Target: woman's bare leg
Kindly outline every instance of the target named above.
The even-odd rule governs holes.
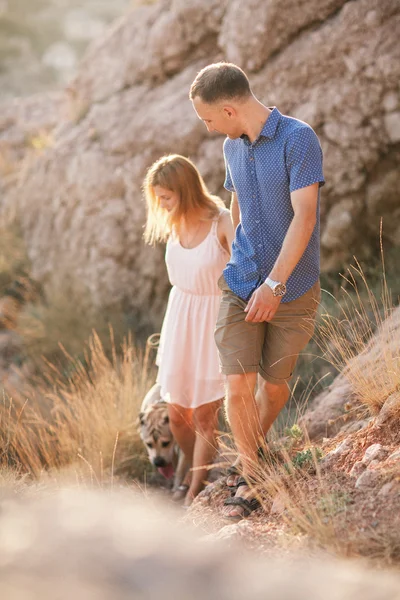
[[[191,483],[185,501],[186,506],[190,505],[193,500],[203,488],[208,475],[209,467],[215,456],[217,447],[218,414],[224,399],[220,399],[216,401],[202,405],[194,410],[193,419],[195,431],[195,440],[192,467],[192,474]]]
[[[177,404],[169,403],[168,406],[168,411],[171,431],[174,437],[176,442],[183,453],[188,464],[192,467],[193,459],[193,453],[195,442],[195,435],[193,421],[193,409],[187,409]],[[189,483],[189,471],[183,483]]]

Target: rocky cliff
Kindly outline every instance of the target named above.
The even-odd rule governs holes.
[[[400,6],[397,0],[289,0],[283,4],[275,0],[190,0],[163,0],[138,7],[118,22],[88,50],[77,75],[61,97],[43,99],[48,122],[39,124],[21,101],[5,107],[0,116],[0,150],[8,156],[16,154],[19,162],[8,169],[3,166],[3,211],[13,207],[18,212],[36,278],[48,284],[69,284],[70,293],[89,296],[94,305],[110,306],[122,303],[141,313],[146,312],[155,326],[159,324],[168,287],[163,260],[163,248],[153,250],[145,247],[141,239],[145,212],[140,189],[145,168],[162,153],[175,152],[190,156],[200,168],[211,190],[229,198],[223,191],[222,136],[210,136],[195,115],[188,99],[188,89],[197,71],[206,64],[223,59],[237,63],[247,71],[256,95],[267,105],[277,105],[281,111],[309,122],[319,135],[325,156],[326,183],[321,201],[323,269],[338,268],[350,255],[371,255],[375,250],[381,215],[384,219],[384,234],[391,244],[400,245],[399,214],[400,100],[399,96],[400,50],[397,39],[400,23]],[[25,140],[39,137],[42,142],[27,146]]]

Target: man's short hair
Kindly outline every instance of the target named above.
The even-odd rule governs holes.
[[[189,95],[191,100],[197,97],[203,102],[209,104],[223,100],[242,99],[246,99],[252,94],[248,78],[241,68],[231,63],[219,62],[207,66],[200,71],[197,75],[191,86]]]

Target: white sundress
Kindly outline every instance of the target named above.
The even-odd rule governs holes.
[[[199,245],[191,249],[184,249],[177,236],[171,236],[167,242],[166,253],[166,262],[169,278],[172,286],[162,327],[156,363],[159,367],[157,381],[161,386],[161,397],[167,401],[192,409],[223,397],[225,376],[220,373],[218,355],[214,339],[214,331],[219,309],[221,294],[217,282],[229,258],[229,254],[222,246],[217,235],[218,216],[212,222],[208,235]]]

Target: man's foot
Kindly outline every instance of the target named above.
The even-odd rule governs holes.
[[[255,510],[257,510],[261,505],[258,499],[256,498],[254,488],[250,487],[248,481],[243,477],[239,477],[237,484],[236,494],[232,497],[227,498],[224,503],[225,507],[223,511],[223,516],[228,519],[237,521],[247,517]]]
[[[226,472],[227,474],[227,478],[226,483],[227,487],[232,488],[236,488],[240,475],[240,471],[239,469],[240,467],[238,462],[235,463],[227,468]]]
[[[241,474],[240,464],[238,460],[227,468],[226,472],[227,476],[226,485],[230,488],[236,488]],[[259,461],[264,461],[271,460],[271,455],[267,446],[263,445],[258,448],[258,455]]]

